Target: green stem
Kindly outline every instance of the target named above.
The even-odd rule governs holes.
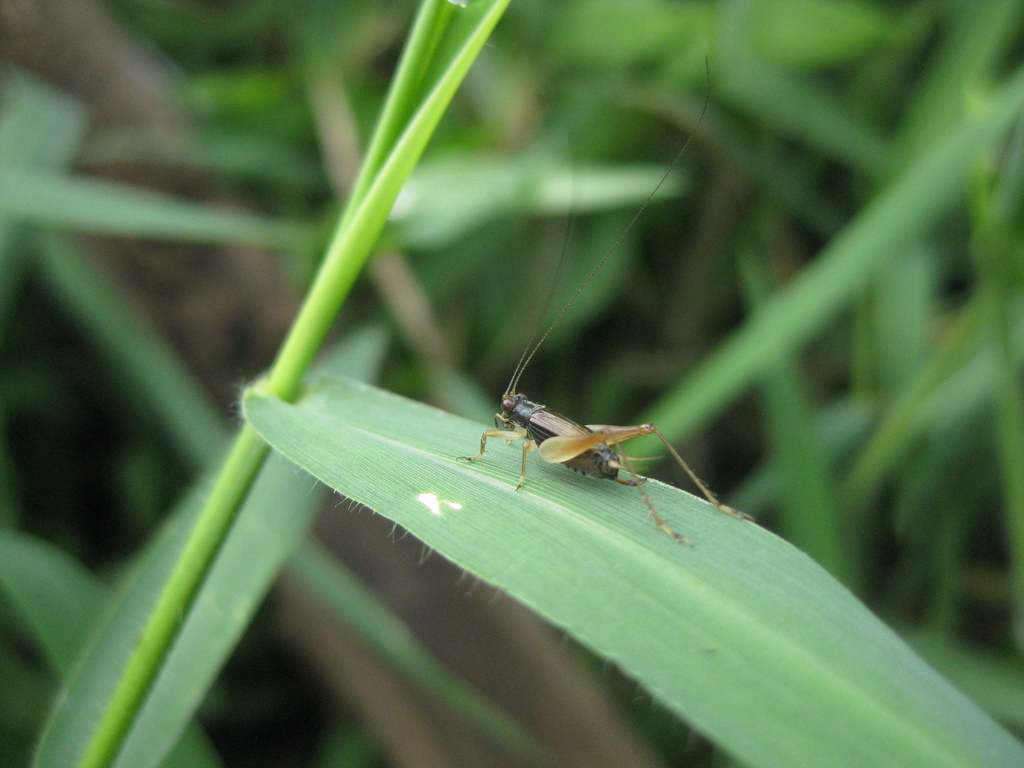
[[[1012,340],[1013,324],[1010,319],[1009,292],[1000,287],[993,292],[990,305],[992,339],[997,369],[995,435],[1000,466],[1010,560],[1011,606],[1014,634],[1018,648],[1024,648],[1024,473],[1021,469],[1024,465],[1024,393],[1021,389],[1018,366],[1015,362]]]
[[[361,165],[360,171],[353,185],[348,206],[338,227],[339,231],[347,225],[346,219],[353,213],[365,197],[371,182],[378,174],[387,155],[410,118],[410,107],[414,105],[418,89],[422,88],[425,67],[423,63],[431,58],[436,51],[442,32],[447,26],[454,8],[450,2],[429,2],[424,4],[412,27],[407,45],[398,64],[389,97],[385,103]]]
[[[127,664],[80,765],[84,768],[99,768],[110,764],[116,756],[121,742],[149,690],[185,616],[205,578],[269,450],[251,427],[244,424],[230,450],[208,500],[163,590]]]
[[[484,1],[458,12],[463,23],[457,30],[450,22],[456,9],[446,0],[423,0],[401,63],[389,92],[367,162],[361,170],[347,207],[332,238],[320,270],[266,380],[257,386],[276,397],[291,401],[297,397],[302,379],[323,343],[351,287],[370,254],[402,185],[415,165],[453,95],[510,0]],[[249,425],[242,427],[218,476],[213,489],[125,667],[80,764],[81,768],[104,768],[113,762],[183,623],[269,451]]]

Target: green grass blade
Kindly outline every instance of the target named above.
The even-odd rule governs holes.
[[[930,56],[919,83],[909,94],[909,102],[906,107],[907,120],[901,128],[898,151],[904,156],[911,155],[952,127],[965,110],[968,95],[989,77],[990,72],[999,71],[1008,49],[1019,39],[1023,6],[1015,0],[985,0],[968,6],[950,5],[942,8],[942,25],[946,33],[938,38],[938,45]]]
[[[184,729],[213,679],[262,600],[274,576],[304,534],[318,497],[310,492],[310,482],[281,461],[267,462],[251,501],[244,508],[193,605],[176,632],[173,648],[161,665],[159,675],[142,708],[132,718],[115,765],[132,768],[158,765]],[[74,766],[91,740],[99,716],[104,712],[154,604],[187,542],[198,504],[193,497],[158,538],[81,659],[77,671],[67,685],[40,741],[35,766]]]
[[[325,338],[347,294],[370,254],[396,199],[455,92],[508,4],[509,0],[488,0],[459,11],[447,30],[448,36],[437,48],[436,61],[419,63],[430,72],[415,80],[423,97],[414,110],[406,104],[396,108],[402,114],[409,114],[408,123],[394,141],[378,168],[369,162],[360,170],[351,204],[346,210],[328,246],[323,265],[283,345],[267,380],[268,391],[287,399],[292,398]],[[421,22],[424,17],[433,17],[431,6],[447,5],[446,0],[425,0],[421,17],[417,21],[410,45],[431,48],[420,44]],[[391,115],[393,100],[407,99],[412,87],[399,79],[385,109],[386,117]],[[390,142],[390,120],[385,120],[380,129]],[[400,79],[408,75],[404,61]]]
[[[28,77],[14,73],[7,78],[0,100],[0,168],[34,167],[39,168],[61,168],[69,163],[87,131],[87,118],[83,110],[67,97]],[[0,326],[5,323],[26,265],[21,249],[15,247],[14,234],[17,230],[17,221],[0,215]]]
[[[831,457],[811,415],[812,411],[801,371],[794,356],[777,361],[763,381],[761,396],[774,463],[779,467],[782,482],[779,527],[785,538],[799,547],[845,584],[854,584],[855,564],[843,542],[842,520],[832,477]],[[751,258],[746,260],[744,275],[748,302],[755,307],[763,305],[770,294],[770,277],[764,265]]]
[[[596,211],[642,205],[665,175],[665,167],[638,164],[609,167],[588,166],[564,167],[557,156],[537,152],[505,160],[460,158],[422,163],[410,177],[402,192],[402,200],[390,217],[405,244],[434,248],[456,242],[458,238],[496,217],[513,212],[527,211],[546,216],[583,215]],[[656,191],[655,200],[677,194],[684,188],[682,176],[676,172]]]
[[[418,62],[426,73],[424,95],[367,190],[343,216],[327,250],[324,262],[263,387],[281,397],[294,398],[302,379],[320,349],[342,303],[365,262],[400,189],[421,154],[446,107],[506,7],[509,0],[489,0],[458,12],[449,36],[437,44],[435,60]],[[100,768],[119,763],[130,746],[129,740],[180,635],[182,617],[192,613],[197,597],[210,577],[210,570],[235,524],[269,451],[250,427],[242,426],[189,533],[189,538],[175,554],[175,562],[162,575],[165,580],[154,600],[146,605],[147,620],[135,628],[135,640],[118,659],[121,665],[109,689],[103,689],[103,711],[79,730],[78,752],[54,752],[59,766],[70,756],[83,768]],[[424,0],[426,12],[444,0]]]
[[[497,444],[473,466],[455,459],[476,449],[482,426],[362,385],[335,379],[321,384],[298,406],[252,392],[244,400],[246,418],[277,450],[332,487],[400,524],[441,554],[513,595],[628,672],[727,751],[755,766],[892,766],[932,768],[939,766],[1024,766],[1024,748],[926,665],[818,565],[757,525],[729,517],[690,495],[651,480],[646,487],[663,516],[695,543],[691,549],[673,542],[654,526],[634,489],[588,479],[532,459],[523,492],[514,492],[520,452]]]
[[[907,639],[915,650],[982,706],[1001,721],[1019,732],[1024,728],[1024,659],[1013,653],[1000,654],[979,651],[977,647],[961,644],[939,633],[918,631],[907,635]]]
[[[79,564],[65,553],[46,543],[13,531],[0,531],[0,588],[5,594],[6,603],[11,606],[42,651],[48,665],[62,676],[69,673],[82,644],[103,605],[105,592],[101,584]]]
[[[767,371],[776,360],[796,350],[827,326],[890,259],[898,257],[917,234],[930,226],[962,193],[965,180],[976,156],[1017,118],[1024,102],[1024,70],[1018,71],[992,99],[986,109],[930,148],[914,162],[790,284],[758,312],[695,372],[655,405],[648,417],[671,439],[679,439],[695,430]]]
[[[250,215],[218,210],[209,205],[179,199],[166,194],[95,178],[76,177],[28,169],[2,168],[0,172],[0,215],[36,224],[102,234],[215,243],[249,243],[291,248],[305,244],[309,233],[307,228],[299,224],[269,220]]]
[[[34,78],[15,72],[12,76],[6,77],[3,92],[3,112],[0,121],[0,166],[7,168],[59,169],[69,165],[88,129],[88,120],[84,110],[69,97]]]
[[[316,595],[334,615],[366,640],[389,664],[422,689],[489,736],[522,753],[536,752],[538,745],[522,727],[469,685],[444,668],[358,577],[321,547],[314,544],[307,544],[291,559],[289,571],[312,593]]]
[[[346,218],[362,204],[369,189],[407,128],[417,108],[421,106],[427,93],[424,78],[424,72],[430,59],[435,55],[437,43],[450,21],[455,9],[452,4],[439,0],[421,3],[390,87],[389,92],[350,194],[350,200],[345,213]],[[338,229],[342,228],[348,223],[343,219]]]
[[[721,55],[711,57],[716,69],[720,95],[742,111],[752,114],[767,125],[775,126],[803,142],[873,176],[883,176],[891,163],[885,139],[866,123],[854,120],[839,100],[815,84],[792,77],[755,54],[750,45],[758,38],[758,4],[734,0],[722,4],[720,44]]]
[[[0,589],[41,650],[49,666],[62,678],[69,676],[95,623],[101,617],[107,591],[99,581],[65,553],[44,542],[10,531],[0,531]],[[190,727],[162,764],[166,768],[174,766],[190,766],[194,768],[216,768],[220,763],[213,748],[199,728]]]
[[[129,384],[148,401],[180,448],[198,466],[205,466],[221,454],[228,438],[227,429],[205,394],[156,332],[126,306],[123,298],[94,264],[90,263],[67,238],[51,232],[42,232],[37,235],[41,267],[51,285],[99,346],[111,356],[125,373]]]
[[[843,482],[840,492],[855,515],[863,514],[885,481],[910,454],[916,443],[931,431],[938,430],[968,413],[979,409],[999,391],[998,368],[988,351],[979,348],[985,310],[983,298],[979,298],[965,307],[914,378],[891,404],[858,453]],[[1017,318],[1008,338],[1013,342],[1012,355],[1017,368],[1024,356],[1024,309],[1019,302],[1012,310]]]

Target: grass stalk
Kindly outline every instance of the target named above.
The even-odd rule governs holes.
[[[387,100],[367,164],[361,170],[348,205],[327,248],[323,264],[267,378],[255,386],[286,401],[294,399],[341,306],[366,261],[395,200],[462,79],[507,5],[509,0],[491,0],[460,11],[445,0],[423,0]],[[112,763],[131,727],[224,540],[270,450],[249,426],[243,426],[235,439],[182,554],[162,591],[79,763],[84,768],[101,768]],[[458,24],[451,23],[455,14],[461,17]]]

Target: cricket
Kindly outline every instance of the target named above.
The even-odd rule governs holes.
[[[481,437],[480,450],[476,455],[458,458],[471,462],[483,457],[489,439],[505,440],[508,444],[522,440],[522,462],[517,491],[525,484],[528,453],[535,452],[547,463],[561,463],[584,475],[636,487],[653,520],[659,528],[677,542],[690,544],[688,539],[673,529],[658,512],[642,484],[646,481],[633,468],[633,461],[620,448],[623,442],[642,435],[656,435],[706,499],[721,511],[741,519],[750,519],[748,515],[720,502],[698,477],[662,433],[651,423],[630,426],[582,425],[517,392],[520,377],[534,355],[554,328],[598,272],[641,216],[681,159],[691,141],[692,135],[682,147],[657,185],[618,237],[535,344],[530,339],[519,360],[500,402],[501,411],[495,415],[495,429],[487,429]]]

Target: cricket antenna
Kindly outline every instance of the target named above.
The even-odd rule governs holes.
[[[519,379],[532,358],[552,331],[603,266],[609,257],[618,247],[622,241],[636,223],[677,166],[695,135],[692,131],[689,136],[658,183],[626,226],[577,290],[534,345],[532,340],[523,351],[504,394],[515,394]],[[708,84],[702,109],[695,130],[700,127],[708,106],[710,94],[710,84]],[[564,263],[568,239],[568,231],[563,247],[563,252],[559,267],[559,273]],[[705,61],[707,77],[710,79],[707,62]],[[553,281],[552,296],[554,286],[558,281]]]
[[[542,306],[542,311],[535,321],[530,338],[525,347],[516,365],[508,386],[505,391],[506,394],[515,394],[514,389],[525,366],[529,361],[528,352],[532,358],[531,348],[535,351],[534,342],[540,330],[543,318],[547,314],[555,295],[558,284],[566,263],[574,224],[576,217],[577,188],[574,173],[572,179],[570,197],[569,217],[555,274],[551,281],[549,290]]]

